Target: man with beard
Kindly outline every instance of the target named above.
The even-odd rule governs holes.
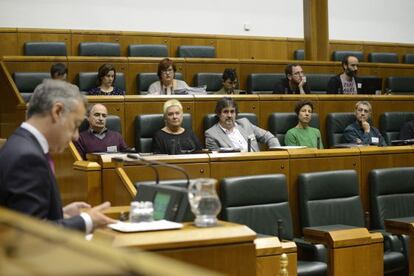
[[[286,77],[276,84],[273,94],[278,94],[282,93],[286,94],[308,94],[311,92],[306,81],[306,77],[302,68],[299,64],[288,64],[285,68],[285,73]]]
[[[260,150],[258,142],[265,144],[270,148],[280,146],[278,139],[272,134],[270,132],[260,128],[251,123],[248,119],[244,118],[236,119],[238,112],[237,103],[231,98],[225,97],[217,101],[215,112],[219,122],[205,131],[206,147],[211,150],[218,150],[221,148],[230,148],[237,149],[241,151],[248,151],[249,147],[249,140],[250,142],[250,150],[256,152]]]
[[[343,143],[353,143],[365,145],[372,145],[385,146],[387,145],[384,139],[380,133],[378,129],[370,125],[369,120],[371,116],[372,110],[371,104],[367,101],[358,101],[355,106],[355,111],[356,121],[345,128],[343,138]]]
[[[328,84],[327,91],[328,94],[357,94],[361,92],[362,84],[357,77],[358,65],[358,58],[354,56],[350,55],[346,56],[342,59],[342,65],[343,73],[335,76],[330,79]]]

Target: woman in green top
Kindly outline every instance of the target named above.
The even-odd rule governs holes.
[[[315,128],[309,126],[312,116],[313,109],[313,105],[311,101],[307,100],[302,100],[296,103],[295,112],[298,117],[298,124],[293,128],[288,131],[285,136],[285,146],[305,146],[311,148],[323,148],[323,145],[319,129]]]

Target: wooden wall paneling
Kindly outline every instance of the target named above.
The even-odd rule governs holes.
[[[173,34],[170,38],[170,44],[169,53],[171,57],[178,57],[177,52],[177,47],[181,45],[186,45],[207,46],[214,46],[216,49],[216,56],[217,54],[217,46],[216,37],[213,35],[195,35],[177,34]]]
[[[239,74],[240,70],[238,60],[230,59],[220,59],[219,62],[215,59],[187,59],[185,65],[185,73],[186,71],[185,80],[189,86],[195,86],[194,81],[195,74],[203,72],[219,73],[222,74],[225,68],[232,68],[237,70],[235,71]]]
[[[79,42],[103,42],[120,43],[121,52],[121,56],[127,56],[127,45],[121,44],[121,31],[108,31],[76,30],[71,30],[72,42],[72,55],[77,56],[79,55]]]
[[[215,107],[218,100],[222,98],[222,96],[217,95],[197,96],[196,94],[195,99],[194,111],[193,122],[193,129],[195,133],[203,144],[205,140],[204,135],[204,129],[203,120],[206,114],[215,113]],[[232,98],[234,98],[238,105],[239,112],[256,113],[259,122],[260,120],[259,98],[258,95],[233,95]]]
[[[195,126],[194,105],[194,101],[192,96],[186,95],[175,95],[171,96],[127,96],[125,99],[125,126],[126,131],[124,136],[125,140],[128,145],[135,145],[135,130],[134,121],[136,116],[140,114],[163,114],[162,107],[166,100],[174,98],[179,100],[183,104],[184,113],[188,113],[192,114],[192,121],[193,131]]]
[[[253,175],[280,173],[286,175],[286,181],[289,182],[289,173],[290,169],[289,165],[288,154],[286,151],[262,151],[264,152],[241,153],[214,153],[210,154],[210,167],[211,177],[216,179],[219,181],[223,178],[229,177]]]
[[[374,71],[375,70],[373,75],[376,75],[381,77],[385,79],[390,76],[407,76],[411,77],[414,76],[414,65],[410,64],[375,64],[373,67]]]
[[[286,55],[288,60],[294,60],[294,51],[296,50],[303,49],[305,48],[304,41],[303,39],[289,38],[287,38],[287,51]]]
[[[73,197],[71,202],[76,201],[84,201],[94,206],[102,203],[102,179],[101,181],[102,173],[101,168],[98,163],[94,162],[82,161],[76,161],[73,165],[72,177],[71,182],[76,183],[76,187],[75,191],[80,191],[75,195],[79,194],[80,197]],[[61,192],[62,198],[65,198],[70,199]],[[71,191],[68,192],[71,193]]]
[[[341,72],[341,67],[340,63],[326,62],[316,62],[302,61],[298,61],[305,73],[305,75],[311,73],[315,74],[319,73],[328,74],[337,74]]]
[[[379,168],[388,168],[403,167],[414,166],[414,146],[400,146],[396,147],[364,147],[360,148],[361,154],[361,173],[360,188],[361,197],[363,205],[365,211],[370,211],[369,196],[369,184],[368,177],[371,170]]]
[[[120,38],[120,42],[122,46],[127,48],[126,49],[125,56],[128,56],[128,46],[132,44],[166,44],[169,49],[169,37],[167,34],[163,33],[151,33],[129,32],[122,32]],[[170,53],[168,56],[172,56]]]
[[[19,55],[18,47],[17,30],[16,28],[0,28],[0,57],[3,56],[8,56]]]
[[[126,57],[117,58],[113,57],[112,58],[108,57],[68,57],[68,75],[67,80],[72,83],[78,84],[78,74],[81,72],[98,72],[99,67],[106,63],[112,64],[115,68],[117,73],[124,73],[125,82],[125,86],[127,90],[126,93],[128,93],[128,85],[130,81],[128,74],[128,63]]]
[[[17,31],[18,43],[17,47],[18,47],[18,55],[24,55],[24,43],[27,42],[65,42],[67,52],[67,56],[72,56],[71,33],[69,29],[27,29],[18,29]]]
[[[137,83],[136,78],[138,73],[157,73],[159,62],[164,58],[143,58],[132,57],[128,58],[129,64],[129,70],[128,75],[129,81],[128,85],[129,95],[138,95]],[[182,58],[171,58],[176,66],[177,72],[182,73],[185,81],[186,75],[186,71],[185,60]],[[188,84],[191,85],[191,83]]]
[[[360,162],[359,151],[356,147],[351,149],[331,149],[319,150],[313,149],[293,150],[289,150],[289,172],[290,172],[288,185],[289,201],[291,210],[295,236],[301,236],[301,231],[298,198],[298,177],[301,173],[325,171],[340,170],[350,169],[351,170],[356,170],[358,175],[360,175],[361,167]]]
[[[25,57],[4,57],[3,61],[6,66],[9,73],[12,76],[14,72],[49,72],[52,65],[59,62],[67,65],[67,57]]]

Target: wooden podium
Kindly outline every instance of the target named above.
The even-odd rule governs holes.
[[[331,225],[326,226],[303,228],[305,240],[315,243],[321,243],[327,246],[328,250],[328,263],[329,275],[341,276],[352,275],[383,275],[383,239],[381,233],[371,233],[365,228],[359,228],[343,225]]]
[[[409,275],[413,275],[414,273],[414,217],[403,217],[405,218],[387,219],[385,221],[385,227],[386,231],[392,233],[392,234],[403,235],[401,234],[409,235],[409,246],[408,250],[409,268]]]

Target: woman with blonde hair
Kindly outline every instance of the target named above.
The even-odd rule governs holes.
[[[183,109],[181,104],[177,99],[172,99],[165,102],[163,108],[165,126],[154,135],[152,142],[153,152],[160,154],[181,154],[190,153],[202,149],[202,146],[197,137],[191,129],[186,129],[182,127],[183,117]]]

